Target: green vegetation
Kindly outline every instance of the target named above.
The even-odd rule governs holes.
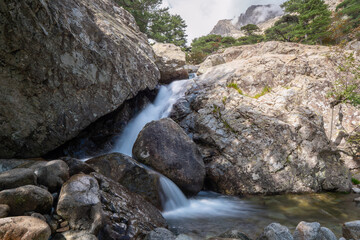
[[[185,31],[186,25],[184,20],[178,15],[172,15],[169,13],[167,8],[160,8],[162,0],[117,0],[118,4],[123,7],[133,15],[141,31],[146,34],[150,38],[160,42],[173,43],[179,46],[185,46],[186,42],[186,36]]]
[[[295,34],[293,31],[299,22],[299,18],[295,15],[290,15],[289,14],[282,16],[281,19],[276,22],[273,27],[270,28],[265,31],[266,39],[267,40],[274,40],[279,41],[292,42],[296,40],[297,39]]]
[[[198,64],[205,60],[207,56],[223,48],[257,43],[265,41],[274,41],[297,42],[308,44],[318,44],[331,45],[354,39],[360,39],[360,0],[345,0],[337,6],[337,12],[333,17],[327,6],[323,0],[289,0],[282,4],[286,14],[279,19],[272,27],[266,30],[264,35],[254,34],[259,30],[258,26],[251,24],[246,25],[241,28],[246,34],[246,36],[235,39],[231,37],[223,37],[219,35],[210,35],[201,37],[193,40],[191,47],[187,53],[187,62],[194,64]],[[352,91],[351,86],[347,91]]]
[[[349,17],[348,22],[349,22],[351,27],[354,28],[356,28],[360,26],[360,1],[358,0],[345,0],[337,6],[337,11],[343,16],[347,16]]]
[[[282,6],[288,15],[283,16],[268,32],[267,38],[270,40],[278,40],[279,37],[286,41],[294,41],[311,44],[323,43],[321,42],[329,36],[328,28],[329,29],[331,22],[331,13],[328,9],[328,7],[323,0],[289,0],[282,4]]]
[[[242,31],[245,31],[248,36],[253,35],[254,32],[256,32],[260,31],[259,27],[257,25],[253,24],[250,24],[246,25],[242,27],[241,28]]]
[[[338,66],[340,73],[340,77],[335,83],[332,90],[328,95],[333,98],[332,105],[333,107],[341,103],[347,103],[352,105],[356,107],[360,105],[360,65],[355,61],[354,54],[352,53],[344,57],[345,58],[342,65]]]
[[[191,47],[191,51],[187,53],[187,62],[194,64],[198,64],[204,61],[207,56],[217,51],[222,48],[227,48],[227,47],[243,45],[256,43],[264,41],[264,37],[260,35],[253,34],[248,36],[247,36],[236,39],[232,37],[223,37],[219,35],[209,35],[198,38],[195,38],[192,42]]]
[[[360,181],[359,180],[355,178],[351,178],[352,183],[355,185],[356,185],[360,184]]]
[[[257,99],[260,98],[260,97],[265,95],[266,94],[271,92],[271,88],[269,86],[265,86],[262,90],[261,93],[256,94],[253,98]]]
[[[238,91],[239,94],[244,95],[242,91],[238,86],[236,83],[230,83],[226,86],[229,88],[232,88]]]

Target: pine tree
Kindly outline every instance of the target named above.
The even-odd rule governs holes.
[[[282,35],[283,40],[289,41],[293,40],[311,44],[322,43],[322,40],[328,36],[329,34],[328,30],[330,26],[331,20],[331,13],[328,9],[328,7],[323,0],[289,0],[282,4],[282,6],[285,10],[285,12],[291,16],[296,16],[297,18],[290,19],[282,18],[275,26],[274,31],[268,31],[268,36],[270,37],[275,33]]]
[[[360,26],[360,1],[358,0],[345,0],[336,7],[338,8],[336,8],[339,13],[344,16],[348,16],[350,18],[349,21],[354,29],[355,28],[359,26]]]
[[[149,24],[148,37],[155,40],[159,42],[163,42],[172,43],[178,46],[185,47],[186,42],[186,38],[185,29],[187,26],[184,20],[178,15],[172,15],[165,9],[161,10],[163,11],[158,11],[153,17],[151,23]]]
[[[179,46],[185,46],[186,42],[186,36],[185,31],[186,27],[185,21],[178,15],[171,15],[168,8],[160,8],[162,0],[117,0],[117,3],[131,13],[134,17],[140,30],[144,33],[150,38],[158,42],[174,43]]]
[[[257,25],[253,24],[249,24],[247,25],[246,25],[242,27],[241,28],[242,31],[245,31],[248,36],[253,35],[254,32],[260,31],[259,27]]]
[[[290,42],[296,41],[296,37],[294,32],[293,31],[299,22],[298,16],[294,15],[288,15],[290,14],[282,16],[273,26],[265,31],[266,39],[267,40],[272,40]]]

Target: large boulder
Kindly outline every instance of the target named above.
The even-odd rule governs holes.
[[[156,228],[148,234],[145,238],[145,240],[175,240],[176,238],[176,237],[172,232],[165,228]]]
[[[83,161],[75,158],[68,157],[64,157],[60,159],[63,160],[68,165],[69,169],[69,175],[72,176],[81,173],[88,174],[95,171],[91,166],[87,164]]]
[[[158,209],[146,201],[140,195],[130,192],[122,185],[98,173],[91,173],[91,175],[98,181],[100,190],[102,210],[103,210],[104,222],[103,226],[99,234],[99,239],[142,239],[152,230],[159,227],[166,227],[166,222]]]
[[[67,231],[62,233],[58,233],[51,239],[54,240],[98,240],[98,238],[94,235],[85,231]]]
[[[181,49],[181,48],[173,44],[161,43],[156,43],[152,46],[156,56],[156,63],[160,71],[161,75],[160,83],[167,84],[175,80],[186,79],[189,77],[187,69],[185,67],[186,61],[186,57],[185,53]]]
[[[37,181],[37,178],[34,172],[34,170],[25,168],[17,168],[11,170],[0,173],[0,191],[6,189],[15,188],[20,187],[26,185],[36,185]]]
[[[148,169],[146,169],[129,156],[119,153],[111,153],[87,160],[86,163],[93,167],[95,170],[103,175],[108,177],[124,186],[129,190],[138,194],[142,196],[148,201],[161,210],[161,196],[160,198],[161,187],[159,181],[160,175]]]
[[[195,195],[202,189],[205,175],[205,166],[201,155],[197,147],[190,137],[183,131],[179,125],[169,118],[165,118],[157,121],[153,121],[147,124],[139,134],[133,147],[133,155],[136,159],[164,175],[173,181],[181,190],[190,195]]]
[[[155,59],[153,51],[144,34],[139,31],[133,16],[110,0],[71,0],[57,1],[23,0],[18,1],[4,0],[0,7],[0,45],[0,57],[2,63],[0,67],[0,113],[1,117],[0,148],[0,158],[40,156],[57,147],[75,136],[84,128],[102,116],[118,108],[125,100],[133,97],[141,90],[154,88],[160,76],[158,69],[154,63]]]
[[[7,204],[10,208],[10,215],[21,215],[27,212],[34,211],[40,213],[50,213],[52,206],[53,202],[53,198],[51,194],[46,190],[37,186],[29,185],[24,186],[12,189],[4,190],[0,192],[0,204]]]
[[[342,226],[343,237],[347,239],[360,239],[360,221],[358,220],[356,221],[348,222],[344,223],[343,228]]]
[[[330,101],[327,97],[331,85],[336,79],[337,73],[334,66],[338,63],[325,55],[331,55],[331,49],[327,47],[302,45],[290,43],[268,42],[254,45],[233,48],[234,56],[226,58],[229,62],[210,68],[205,72],[187,92],[185,97],[173,107],[177,112],[171,115],[196,142],[204,158],[207,174],[206,184],[209,189],[223,193],[236,195],[247,194],[267,194],[291,192],[349,191],[351,186],[349,173],[337,150],[328,139],[331,132],[331,112]],[[342,104],[343,118],[343,126],[351,131],[360,120],[360,111]],[[334,119],[337,119],[338,109],[334,109]],[[229,48],[226,55],[231,56]],[[335,136],[335,130],[331,133]]]
[[[256,240],[293,240],[293,237],[291,233],[288,228],[278,223],[272,223],[265,228],[263,234]]]
[[[44,162],[40,162],[30,167],[32,169],[34,169],[34,171],[37,177],[37,183],[47,187],[50,192],[54,192],[59,191],[64,182],[66,182],[69,178],[69,168],[67,164],[63,161],[61,160],[52,160],[54,161]]]
[[[338,240],[333,232],[327,228],[321,227],[319,223],[315,222],[310,223],[301,221],[298,225],[295,230],[293,236],[294,236],[294,240]]]
[[[83,174],[78,174],[73,176],[62,186],[56,210],[57,214],[70,223],[68,224],[72,230],[86,230],[92,234],[97,234],[102,225],[102,213],[99,190],[99,186],[97,180],[91,176]]]
[[[4,218],[0,219],[0,239],[5,240],[13,240],[17,239],[21,240],[25,239],[44,240],[48,240],[51,234],[50,227],[43,221],[37,218],[25,216],[21,216],[19,217],[14,217]]]

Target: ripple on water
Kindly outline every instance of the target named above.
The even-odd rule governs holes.
[[[296,228],[297,224],[301,221],[314,222],[319,222],[321,225],[330,229],[339,237],[342,235],[341,230],[341,226],[344,222],[356,220],[360,219],[360,210],[352,200],[357,196],[353,194],[326,193],[318,194],[289,195],[269,196],[261,196],[241,198],[225,196],[209,192],[202,192],[196,197],[190,200],[190,205],[170,211],[163,212],[163,216],[167,219],[171,230],[178,234],[183,233],[204,238],[219,235],[224,232],[235,229],[243,232],[250,237],[255,238],[259,236],[264,228],[270,223],[277,222],[286,226],[292,231]]]

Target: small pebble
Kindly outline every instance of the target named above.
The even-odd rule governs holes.
[[[67,226],[68,226],[68,221],[65,221],[60,223],[60,227],[63,228]]]
[[[65,226],[67,227],[60,228],[56,230],[56,232],[61,233],[61,232],[65,232],[70,230],[70,227],[69,226]]]

